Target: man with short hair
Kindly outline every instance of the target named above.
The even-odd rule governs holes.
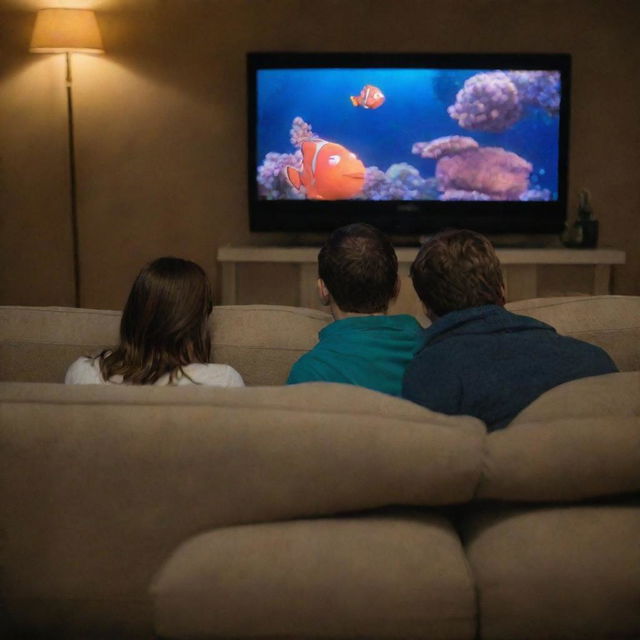
[[[484,421],[491,430],[503,428],[522,410],[545,391],[570,380],[614,372],[618,370],[606,352],[597,346],[558,334],[553,327],[529,317],[514,314],[504,309],[505,290],[500,263],[492,245],[486,237],[468,230],[449,230],[435,235],[423,245],[412,265],[410,273],[414,287],[432,323],[424,332],[423,345],[407,368],[403,384],[402,396],[440,413],[472,415]]]
[[[293,365],[287,383],[291,384],[312,381],[324,381],[352,384],[400,396],[403,373],[421,342],[422,329],[414,317],[409,315],[387,315],[389,304],[398,296],[399,288],[397,256],[389,239],[372,225],[358,223],[342,227],[333,232],[319,252],[318,261],[319,278],[317,284],[320,299],[331,311],[334,321],[319,332],[319,343]]]

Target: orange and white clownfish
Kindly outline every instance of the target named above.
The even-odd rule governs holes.
[[[379,88],[375,86],[367,84],[362,89],[358,96],[350,96],[350,99],[354,107],[361,106],[366,109],[378,109],[385,101],[385,96]]]
[[[333,200],[348,199],[358,194],[364,186],[365,168],[362,162],[351,152],[342,145],[317,138],[312,138],[303,141],[301,147],[303,161],[302,172],[291,166],[285,167],[284,173],[291,186],[298,190],[304,187],[307,198],[321,200]]]

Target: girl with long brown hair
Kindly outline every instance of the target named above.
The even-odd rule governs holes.
[[[213,301],[210,283],[203,269],[194,262],[174,257],[162,257],[143,267],[133,284],[123,311],[120,327],[120,343],[113,348],[105,350],[95,357],[81,357],[69,367],[65,379],[66,384],[94,384],[117,383],[141,385],[179,385],[196,384],[225,387],[244,386],[241,376],[231,366],[209,363],[210,344],[209,318],[213,308]]]

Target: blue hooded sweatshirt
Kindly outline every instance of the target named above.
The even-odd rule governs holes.
[[[348,317],[331,323],[319,332],[319,342],[311,351],[301,357],[292,367],[286,384],[293,384],[312,381],[322,381],[352,384],[399,396],[401,391],[402,380],[406,366],[422,343],[422,328],[413,316],[403,315]]]
[[[487,305],[447,313],[424,331],[422,347],[407,368],[403,383],[402,396],[435,411],[452,415],[461,414],[474,416],[484,421],[491,431],[504,427],[523,409],[544,392],[567,381],[585,377],[616,372],[617,368],[606,352],[597,346],[569,337],[559,335],[553,327],[529,317],[514,314],[497,305]]]

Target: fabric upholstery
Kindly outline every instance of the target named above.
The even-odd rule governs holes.
[[[309,309],[279,306],[261,305],[248,305],[246,306],[221,306],[215,308],[212,318],[212,361],[231,365],[241,374],[246,384],[251,386],[284,384],[294,362],[316,344],[318,332],[331,321],[331,317],[325,313]]]
[[[53,596],[59,604],[54,616],[42,619],[68,630],[83,624],[90,610],[95,625],[125,625],[135,609],[134,621],[144,617],[145,595],[152,575],[176,546],[192,535],[218,527],[380,507],[391,504],[448,504],[470,500],[479,476],[485,427],[475,419],[438,417],[403,400],[355,387],[314,383],[298,387],[230,389],[201,388],[97,387],[4,383],[0,387],[0,520],[4,526],[0,563],[11,582],[5,598],[12,615],[30,622],[30,603]],[[261,403],[265,395],[274,395],[270,401]]]
[[[640,503],[608,495],[637,489],[640,371],[575,381],[550,390],[522,412],[505,431],[487,436],[485,426],[473,418],[435,414],[409,402],[351,386],[313,383],[293,387],[255,386],[243,389],[70,386],[0,381],[0,592],[0,632],[11,626],[16,638],[147,639],[174,623],[216,630],[217,637],[261,636],[394,637],[468,638],[474,634],[469,584],[477,586],[481,638],[519,640],[620,640],[639,636]],[[73,309],[0,307],[0,380],[61,380],[68,365],[76,356],[113,344],[117,335],[119,312]],[[216,308],[213,356],[234,366],[251,385],[281,384],[292,362],[315,343],[317,332],[331,318],[311,310],[260,306]],[[607,340],[615,360],[632,368],[639,343],[634,337],[633,299],[613,296],[603,300],[523,301],[533,315],[574,336],[584,328]],[[473,572],[469,574],[451,527],[433,509],[454,519],[465,538]],[[220,615],[201,609],[189,619],[194,585],[204,585],[206,592],[193,594]],[[164,565],[155,584],[160,628],[153,630],[151,580]],[[582,506],[534,507],[539,500],[583,500]],[[503,501],[529,501],[522,508],[494,506]],[[393,505],[405,505],[386,513],[360,513]],[[600,505],[583,504],[600,495]],[[563,325],[563,304],[570,311]]]
[[[640,490],[640,372],[624,372],[572,381],[548,391],[519,415],[507,429],[491,433],[487,439],[483,475],[476,497],[516,501],[568,501]]]
[[[0,381],[52,382],[63,382],[66,369],[77,358],[84,355],[92,355],[113,344],[117,341],[121,312],[57,307],[42,307],[0,306]]]
[[[0,381],[15,381],[41,383],[63,383],[68,366],[82,356],[92,356],[107,348],[112,343],[95,343],[82,345],[28,342],[1,341],[0,346]]]
[[[465,547],[477,587],[480,612],[480,637],[492,640],[630,640],[640,637],[640,503],[636,500],[623,504],[514,509],[510,508],[496,509],[476,507],[476,516],[470,515],[464,529]]]
[[[61,307],[0,306],[0,325],[2,329],[1,339],[16,342],[28,342],[42,344],[67,344],[74,345],[97,344],[112,344],[117,340],[121,313],[117,311],[98,310]]]
[[[625,296],[603,295],[568,298],[543,298],[520,301],[507,304],[507,308],[512,312],[533,317],[551,325],[560,333],[586,341],[601,347],[607,351],[621,371],[629,371],[640,370],[640,296]]]
[[[377,515],[251,525],[208,532],[186,541],[173,553],[153,583],[156,629],[161,636],[176,638],[251,637],[424,638],[475,638],[475,594],[459,539],[447,520],[435,514]]]
[[[640,371],[633,372],[623,372],[581,379],[566,383],[548,391],[528,406],[512,421],[511,426],[522,423],[550,420],[569,417],[618,416],[640,416]]]
[[[6,307],[0,307],[0,381],[63,382],[66,369],[79,356],[93,355],[117,342],[121,313],[116,311],[47,307]],[[212,361],[230,365],[240,373],[247,385],[269,385],[284,384],[292,364],[317,342],[317,334],[331,319],[329,315],[315,310],[271,305],[216,306],[211,318],[212,338]]]
[[[236,408],[282,410],[285,417],[297,410],[326,413],[328,415],[350,413],[407,420],[421,424],[427,423],[468,431],[472,433],[485,432],[480,420],[470,417],[452,416],[436,413],[406,400],[354,386],[331,383],[308,383],[292,386],[264,387],[252,387],[249,392],[242,389],[221,389],[194,385],[178,388],[168,387],[160,390],[153,386],[111,385],[100,386],[96,385],[65,386],[57,384],[38,384],[14,382],[0,383],[0,401],[7,402],[65,404],[93,404],[97,405],[122,404],[189,406],[202,405]]]
[[[516,501],[572,501],[627,492],[640,491],[640,417],[602,417],[588,418],[566,418],[513,425],[504,430],[492,433],[488,436],[483,475],[477,494],[479,498]]]
[[[67,366],[81,355],[92,355],[117,341],[120,312],[71,308],[0,306],[0,381],[62,382]],[[230,365],[239,371],[247,385],[272,385],[283,384],[293,363],[316,343],[318,331],[331,321],[330,315],[315,310],[272,305],[216,306],[212,319],[212,360]],[[640,370],[640,296],[597,296],[592,297],[538,299],[509,303],[506,308],[552,324],[558,331],[599,345],[609,353],[622,371]]]

